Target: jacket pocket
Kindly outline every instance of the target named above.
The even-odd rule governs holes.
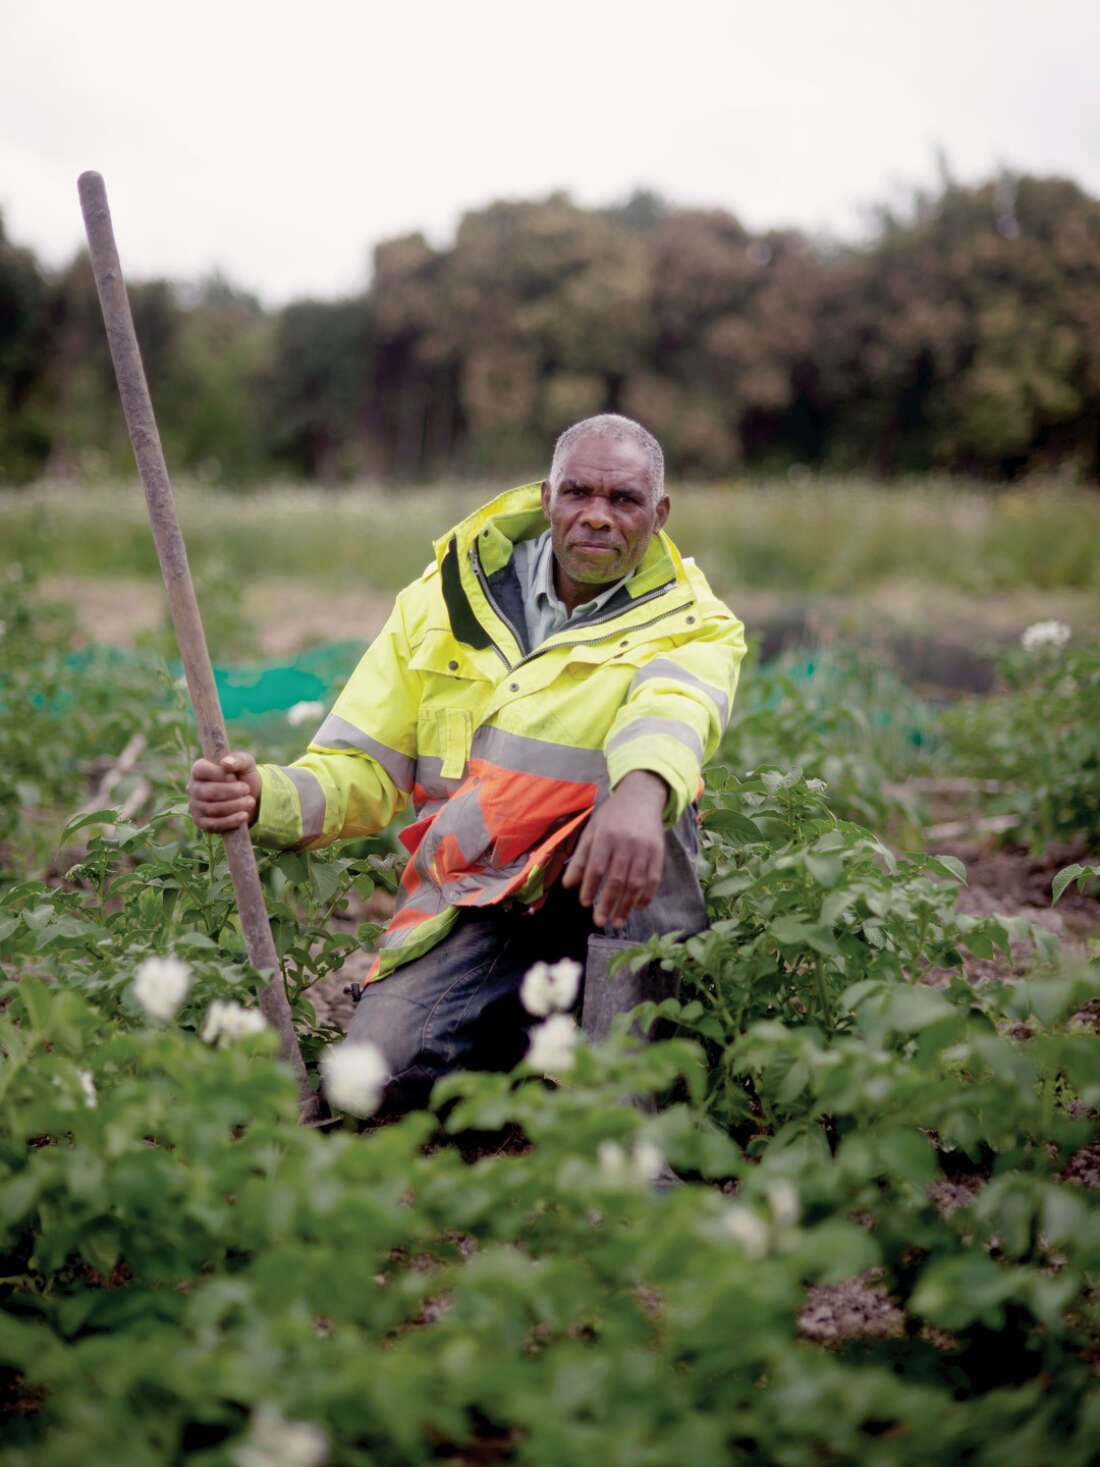
[[[469,757],[472,738],[472,716],[467,710],[448,707],[422,708],[417,729],[418,752],[421,757],[438,757],[442,760],[440,773],[443,779],[458,779],[463,776]]]

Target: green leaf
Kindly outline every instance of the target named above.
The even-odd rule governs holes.
[[[934,1325],[949,1329],[964,1329],[978,1322],[996,1330],[1003,1324],[1004,1302],[1018,1289],[1018,1272],[998,1264],[981,1251],[963,1256],[937,1259],[925,1269],[911,1297],[910,1304],[913,1311]]]
[[[962,861],[956,857],[949,855],[925,856],[923,864],[925,868],[957,880],[963,884],[967,884],[967,876],[966,869]]]
[[[818,883],[827,888],[833,888],[844,873],[844,862],[841,856],[832,854],[826,855],[807,850],[803,856],[806,868]]]
[[[1058,901],[1068,885],[1076,879],[1080,890],[1084,891],[1088,878],[1100,879],[1100,866],[1075,863],[1057,872],[1052,881],[1052,905]]]
[[[321,904],[326,904],[332,899],[340,885],[341,873],[334,863],[330,862],[315,861],[310,863],[310,876],[314,891]]]
[[[759,827],[751,819],[736,811],[726,808],[712,810],[704,818],[704,828],[709,831],[719,831],[729,835],[738,836],[743,843],[763,842],[764,837]]]
[[[808,947],[824,955],[833,956],[837,955],[838,949],[833,932],[821,924],[810,924],[793,917],[781,917],[770,923],[770,933],[779,942],[787,946],[797,946]]]
[[[175,941],[176,947],[192,948],[199,952],[209,953],[218,951],[218,944],[206,932],[183,932]]]
[[[117,811],[109,808],[79,814],[71,819],[64,827],[61,833],[59,844],[65,845],[77,831],[92,824],[113,823],[117,820]]]
[[[119,1242],[117,1230],[114,1225],[104,1219],[87,1227],[82,1233],[80,1240],[80,1252],[91,1267],[101,1274],[106,1276],[111,1274],[119,1258]]]
[[[309,875],[309,863],[305,855],[297,852],[283,852],[276,859],[274,863],[278,870],[293,884],[300,884],[307,880]]]

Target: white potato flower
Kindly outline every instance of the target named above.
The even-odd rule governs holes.
[[[726,1234],[743,1249],[750,1258],[757,1259],[764,1257],[768,1251],[770,1240],[769,1228],[762,1218],[751,1208],[740,1204],[733,1204],[726,1209],[722,1218],[722,1227]]]
[[[310,1423],[285,1418],[275,1407],[261,1406],[253,1411],[247,1435],[231,1454],[238,1467],[323,1467],[328,1459],[328,1441],[326,1433],[320,1428]]]
[[[1069,641],[1071,634],[1071,627],[1062,621],[1052,619],[1034,623],[1027,627],[1021,635],[1020,642],[1025,651],[1036,652],[1046,648],[1060,649]]]
[[[372,1043],[346,1040],[325,1049],[320,1062],[324,1093],[333,1107],[363,1119],[375,1113],[381,1101],[385,1085],[390,1076],[390,1068],[382,1052]]]
[[[577,997],[582,969],[580,964],[570,958],[564,958],[553,964],[537,961],[526,973],[521,984],[520,997],[527,1012],[537,1017],[544,1017],[555,1011],[565,1012],[571,1008]]]
[[[766,1193],[772,1213],[777,1223],[786,1226],[793,1226],[798,1223],[801,1215],[801,1198],[795,1186],[788,1179],[779,1179],[767,1186]]]
[[[324,704],[318,701],[299,701],[288,710],[286,716],[288,724],[292,727],[297,727],[308,724],[319,724],[324,714]]]
[[[597,1151],[597,1163],[602,1173],[612,1179],[626,1178],[628,1169],[627,1154],[617,1142],[609,1140],[600,1141]]]
[[[662,1174],[665,1164],[664,1155],[654,1143],[644,1139],[636,1142],[629,1154],[618,1142],[607,1140],[601,1142],[597,1150],[597,1161],[602,1173],[612,1181],[636,1183],[652,1183]]]
[[[261,1032],[267,1025],[259,1009],[245,1007],[233,1000],[213,1000],[210,1005],[201,1034],[202,1041],[212,1045],[224,1040],[229,1044],[241,1038]]]
[[[635,1143],[633,1150],[633,1161],[636,1172],[643,1181],[652,1182],[662,1175],[665,1167],[665,1157],[661,1150],[653,1142],[643,1139]]]
[[[575,1062],[575,1050],[579,1037],[577,1025],[571,1016],[561,1013],[555,1013],[531,1031],[530,1044],[526,1058],[531,1067],[551,1076],[571,1070]]]
[[[86,1107],[90,1109],[96,1108],[98,1104],[98,1098],[93,1076],[91,1071],[81,1069],[78,1074],[80,1084]]]
[[[157,1021],[166,1022],[174,1016],[185,998],[191,982],[191,973],[187,964],[172,956],[151,956],[143,961],[136,970],[133,983],[133,994],[149,1018]]]

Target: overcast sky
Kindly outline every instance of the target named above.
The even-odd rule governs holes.
[[[65,263],[83,240],[75,177],[93,167],[106,178],[123,265],[131,277],[196,278],[217,268],[271,304],[308,294],[330,298],[366,284],[372,243],[416,228],[445,243],[463,211],[502,197],[535,198],[562,187],[583,204],[606,203],[647,184],[675,202],[726,207],[751,227],[790,224],[852,237],[870,205],[934,181],[937,148],[963,182],[986,176],[999,167],[1068,175],[1100,196],[1100,0],[563,0],[536,5],[519,0],[312,0],[189,0],[185,6],[138,0],[0,0],[0,205],[8,235],[51,265]]]

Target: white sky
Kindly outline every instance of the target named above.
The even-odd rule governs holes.
[[[583,204],[606,203],[647,184],[677,203],[727,207],[752,228],[784,224],[854,236],[868,204],[904,198],[911,185],[935,182],[935,150],[942,147],[956,176],[969,183],[1005,165],[1024,171],[1064,174],[1100,196],[1100,0],[614,0],[424,0],[403,4],[356,0],[188,0],[0,0],[0,204],[8,236],[52,266],[66,262],[83,241],[75,178],[88,167],[104,173],[124,267],[132,278],[194,279],[216,267],[272,304],[307,294],[328,297],[360,289],[369,277],[369,250],[377,240],[418,228],[445,243],[463,211],[502,197],[535,198],[562,187]]]

